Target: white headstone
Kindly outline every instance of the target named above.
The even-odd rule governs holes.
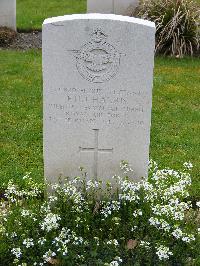
[[[85,15],[72,15],[48,19],[43,23],[43,67],[44,89],[44,157],[45,177],[51,181],[56,181],[58,176],[66,176],[73,177],[79,175],[79,166],[84,166],[88,172],[89,177],[97,177],[108,179],[114,175],[120,173],[119,166],[122,160],[128,161],[134,169],[134,175],[137,180],[147,174],[147,170],[149,155],[151,112],[152,98],[152,81],[153,73],[155,25],[151,22],[129,17],[115,15],[87,14]]]
[[[90,13],[99,13],[112,14],[126,15],[130,13],[130,11],[132,11],[138,6],[139,2],[139,0],[87,0],[87,12]]]
[[[14,30],[16,30],[16,0],[0,0],[0,26],[4,26],[10,28]]]

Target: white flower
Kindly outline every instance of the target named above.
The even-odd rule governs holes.
[[[182,237],[183,233],[181,230],[182,229],[176,228],[178,229],[175,229],[172,233],[173,236],[178,239]]]
[[[115,261],[116,260],[120,262],[124,261],[119,257],[115,257]]]
[[[30,216],[30,214],[29,210],[22,210],[21,212],[21,216],[24,217]]]
[[[114,259],[116,259],[110,263],[109,266],[119,266],[119,265],[122,261],[123,260],[119,257],[115,257]]]
[[[151,217],[149,220],[150,224],[151,225],[156,226],[160,225],[160,220],[159,222],[158,218]]]
[[[134,171],[129,164],[129,163],[123,160],[120,162],[120,168],[123,172],[125,174],[131,174],[133,171],[134,173]]]
[[[11,251],[11,252],[16,258],[20,258],[22,254],[21,249],[19,248],[13,248]]]
[[[138,229],[138,226],[135,226],[131,228],[131,232],[133,232]]]
[[[50,250],[46,252],[43,256],[43,258],[45,262],[49,262],[52,258],[52,257],[56,256],[56,253]]]
[[[182,241],[187,243],[191,243],[190,242],[195,240],[194,234],[193,236],[192,234],[186,235],[186,234],[182,237]]]
[[[95,180],[88,180],[86,184],[86,189],[87,191],[91,189],[98,189],[98,188],[100,184],[100,183]]]
[[[59,184],[52,184],[51,187],[53,190],[56,190],[60,187]]]
[[[146,248],[146,249],[150,249],[150,242],[146,241],[141,241],[140,244],[140,246]]]
[[[98,237],[94,237],[94,239],[96,243],[97,246],[99,246],[99,238]]]
[[[41,193],[41,189],[39,188],[38,184],[34,183],[32,179],[27,176],[25,179],[27,178],[28,182],[29,188],[28,190],[22,189],[20,189],[17,185],[13,184],[13,182],[11,179],[8,183],[7,189],[5,191],[5,197],[13,203],[17,201],[21,198],[23,197],[26,198],[32,197],[36,197]]]
[[[34,246],[33,239],[31,238],[26,238],[28,239],[24,239],[23,244],[24,246],[25,244],[26,248],[28,248],[32,246]]]
[[[115,239],[107,241],[107,244],[110,245],[118,246],[119,244],[117,240]]]
[[[197,203],[196,201],[196,206],[200,208],[200,201],[198,201]]]
[[[169,231],[171,227],[167,222],[162,219],[161,218],[161,223],[160,228],[164,230],[165,231]]]
[[[142,210],[138,209],[139,210],[135,210],[133,213],[134,218],[135,217],[142,216]]]
[[[157,247],[157,251],[156,253],[159,258],[159,260],[165,260],[169,258],[169,256],[173,255],[173,253],[169,251],[169,248],[165,246],[161,245]]]
[[[110,264],[110,266],[119,266],[119,265],[118,261],[112,261]]]
[[[57,229],[59,226],[58,221],[61,220],[60,216],[56,214],[50,213],[48,213],[44,219],[44,220],[41,224],[41,229],[43,230],[47,230],[45,231],[49,232],[54,229]]]
[[[50,203],[53,203],[57,201],[59,199],[55,196],[49,196],[48,198]]]
[[[71,243],[74,245],[79,245],[83,244],[84,241],[82,237],[77,237],[75,232],[71,231],[71,230],[66,228],[62,228],[61,232],[60,233],[52,242],[53,245],[55,245],[56,249],[58,252],[62,252],[63,256],[66,256],[68,253],[68,244]]]
[[[73,244],[76,245],[81,245],[83,242],[83,238],[81,237],[72,236],[74,237],[74,241]]]
[[[137,193],[140,189],[141,187],[141,183],[135,183],[128,180],[119,180],[119,182],[121,193],[119,194],[119,198],[122,202],[122,200],[132,202],[137,202],[140,198]]]
[[[186,162],[182,165],[187,169],[190,170],[192,167],[193,169],[193,166],[191,162]]]
[[[63,246],[63,253],[62,251],[63,256],[66,256],[68,253],[68,248]]]
[[[10,236],[12,238],[18,237],[17,236],[16,232],[12,232]]]
[[[112,201],[107,203],[106,202],[102,202],[102,204],[105,204],[104,208],[103,206],[100,212],[106,219],[109,215],[111,215],[113,211],[118,211],[120,208],[120,202],[116,201]]]
[[[44,244],[46,241],[47,240],[43,237],[38,239],[38,244],[43,245],[44,245]]]
[[[158,167],[157,163],[151,159],[150,159],[148,167],[150,170],[156,171]]]
[[[24,175],[22,179],[25,180],[25,179],[29,179],[30,178],[31,180],[30,176],[31,172],[27,173],[25,176]]]

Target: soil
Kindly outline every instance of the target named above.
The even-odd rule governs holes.
[[[1,47],[0,46],[0,50],[10,49],[15,50],[22,50],[37,49],[41,49],[42,47],[42,32],[36,31],[28,33],[17,33],[17,34],[15,38],[12,42],[12,43],[5,45],[7,46]]]

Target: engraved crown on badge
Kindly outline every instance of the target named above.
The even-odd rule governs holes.
[[[103,33],[101,29],[97,28],[98,29],[95,29],[91,35],[92,36],[91,38],[94,42],[98,43],[104,41],[102,40],[106,40],[107,36],[105,33]]]

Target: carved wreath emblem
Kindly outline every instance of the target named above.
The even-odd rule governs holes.
[[[116,75],[118,71],[120,66],[120,62],[121,54],[117,52],[115,48],[110,44],[106,42],[107,36],[101,29],[95,29],[91,36],[91,40],[87,43],[82,46],[80,50],[73,50],[74,55],[76,59],[76,66],[78,71],[83,78],[91,82],[96,83],[102,83],[108,81]]]

